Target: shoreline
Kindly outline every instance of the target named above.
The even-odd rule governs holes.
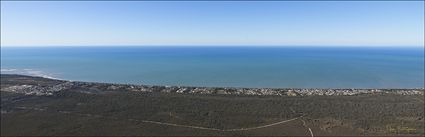
[[[372,88],[368,87],[364,88],[349,88],[351,87],[343,88],[317,88],[311,87],[307,88],[297,87],[269,87],[271,88],[265,87],[247,87],[227,86],[200,86],[180,85],[165,85],[145,84],[141,84],[123,83],[103,82],[90,81],[72,80],[59,78],[53,77],[46,75],[30,75],[26,74],[10,73],[1,73],[0,75],[14,75],[32,77],[36,77],[49,79],[56,80],[71,82],[82,82],[86,83],[103,84],[114,84],[125,85],[144,86],[155,86],[174,87],[180,87],[199,88],[223,88],[242,89],[291,89],[332,89],[336,90],[341,89],[356,89],[363,90],[382,89],[392,89],[396,90],[411,89],[417,89],[421,90],[425,89],[425,87],[420,87],[400,88]]]
[[[32,76],[12,74],[1,74],[2,79],[2,91],[6,91],[29,94],[42,95],[52,95],[57,92],[70,89],[90,89],[88,93],[96,93],[120,91],[145,92],[155,92],[178,93],[201,94],[215,94],[238,95],[258,95],[265,96],[263,95],[286,96],[299,96],[322,95],[328,96],[341,95],[377,94],[384,94],[389,93],[389,94],[412,95],[424,95],[425,89],[423,88],[398,88],[400,89],[392,88],[350,88],[254,88],[232,87],[209,87],[187,86],[172,86],[156,85],[122,84],[112,83],[90,82],[79,81],[61,80]],[[23,79],[27,79],[35,82],[36,83],[41,83],[38,81],[45,81],[56,82],[57,84],[44,85],[36,84],[19,84],[5,85],[3,82],[9,80],[13,81],[14,78]],[[20,83],[17,79],[15,82]]]

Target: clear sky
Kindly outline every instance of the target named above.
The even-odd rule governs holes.
[[[164,1],[160,2],[138,1],[119,2],[115,1],[98,1],[86,2],[80,1],[24,2],[9,2],[1,1],[1,46],[15,46],[82,45],[319,45],[382,46],[424,46],[424,1],[399,2],[382,1],[374,2],[370,1],[344,2],[309,1],[301,2],[286,1],[264,2],[234,2],[218,2],[198,1],[188,2],[178,1],[174,2]]]

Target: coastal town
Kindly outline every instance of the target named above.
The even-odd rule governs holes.
[[[120,84],[99,83],[89,82],[68,81],[56,80],[51,81],[59,81],[58,84],[46,84],[48,85],[35,84],[31,85],[27,84],[2,84],[1,91],[9,92],[22,93],[28,95],[50,96],[62,91],[74,91],[95,94],[95,93],[110,92],[119,92],[124,91],[139,92],[143,93],[148,92],[179,93],[184,94],[212,94],[235,95],[260,95],[283,96],[306,96],[319,95],[328,96],[343,95],[347,96],[351,95],[368,94],[388,94],[411,95],[424,95],[425,88],[401,89],[331,89],[309,88],[240,88],[208,87],[197,87],[175,86],[154,86],[142,85]]]

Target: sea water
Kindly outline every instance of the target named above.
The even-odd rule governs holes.
[[[122,83],[154,85],[191,86],[222,87],[256,87],[279,88],[424,88],[424,47],[410,47],[406,48],[398,47],[286,47],[256,46],[251,47],[217,46],[199,47],[193,46],[153,46],[135,47],[129,46],[87,47],[82,46],[78,47],[1,47],[1,73],[23,74],[78,81]]]

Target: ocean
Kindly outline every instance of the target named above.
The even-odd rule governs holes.
[[[77,81],[135,84],[181,86],[226,87],[284,88],[424,88],[424,47],[413,48],[387,47],[281,47],[264,46],[242,47],[231,46],[227,47],[219,46],[198,47],[194,46],[147,46],[143,47],[127,46],[81,47],[1,47],[1,74],[21,74]]]

